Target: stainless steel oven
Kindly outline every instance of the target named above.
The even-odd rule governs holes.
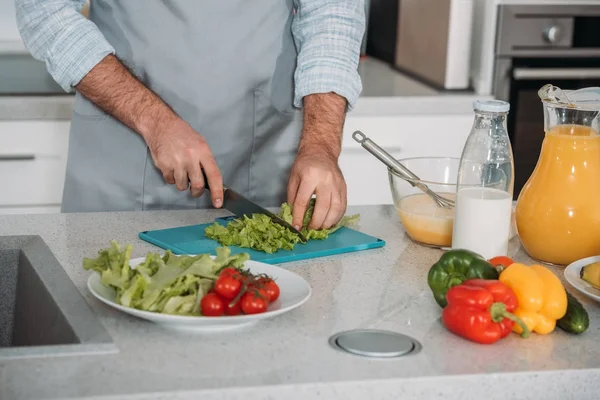
[[[496,98],[511,102],[511,109],[507,122],[515,159],[515,183],[514,196],[515,200],[533,171],[538,159],[544,135],[544,129],[542,106],[537,94],[538,89],[547,83],[551,83],[563,89],[575,89],[593,86],[600,86],[600,3],[592,4],[501,5],[498,11],[498,22],[495,48],[493,92]]]

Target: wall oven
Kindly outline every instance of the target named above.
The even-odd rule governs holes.
[[[544,84],[551,83],[563,89],[575,89],[600,85],[600,3],[584,5],[565,4],[509,5],[500,5],[498,10],[497,29],[495,48],[493,88],[494,97],[511,102],[511,109],[507,122],[515,159],[515,179],[514,198],[517,199],[519,193],[534,169],[539,156],[544,135],[544,126],[542,104],[536,93]]]

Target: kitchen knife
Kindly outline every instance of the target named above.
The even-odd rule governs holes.
[[[275,214],[246,198],[225,185],[223,185],[224,196],[223,203],[223,208],[231,212],[238,217],[246,216],[250,217],[254,214],[263,214],[269,217],[273,222],[285,227],[299,236],[302,242],[308,241],[304,235],[290,224]],[[210,191],[208,180],[203,170],[202,172],[205,182],[205,188]]]

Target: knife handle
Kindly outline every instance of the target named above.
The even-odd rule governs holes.
[[[203,169],[201,169],[204,181],[204,185],[205,189],[210,190],[207,177]],[[188,178],[188,187],[192,186],[191,185],[191,183]]]
[[[201,168],[202,173],[203,177],[205,183],[204,184],[205,189],[209,190],[210,192],[210,189],[207,176],[206,175],[204,169]],[[223,184],[223,191],[227,190],[228,188],[227,186]],[[190,184],[189,182],[188,185]]]

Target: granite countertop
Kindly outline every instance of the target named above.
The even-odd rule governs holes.
[[[449,333],[440,323],[440,308],[434,301],[426,282],[427,270],[442,255],[441,251],[420,246],[408,240],[392,206],[361,206],[349,208],[349,213],[361,213],[360,231],[383,238],[388,244],[382,248],[280,265],[307,279],[314,291],[309,301],[291,312],[243,329],[217,334],[176,333],[119,312],[98,302],[86,289],[86,280],[90,273],[81,269],[81,260],[107,246],[111,239],[134,245],[133,258],[156,248],[136,238],[138,231],[209,222],[222,215],[222,210],[0,216],[0,235],[38,234],[43,238],[115,342],[120,352],[113,354],[0,361],[0,398],[4,400],[33,399],[128,399],[249,399],[377,399],[381,398],[448,399],[595,399],[600,388],[600,347],[596,343],[600,326],[600,307],[573,290],[589,312],[591,320],[589,331],[580,336],[572,336],[558,330],[547,336],[534,335],[525,341],[512,333],[507,339],[489,346],[472,343]],[[374,360],[351,355],[332,349],[328,344],[329,337],[338,332],[359,328],[385,329],[408,335],[423,344],[421,352],[393,360]],[[510,254],[518,261],[531,263],[514,238],[510,246]]]
[[[371,58],[366,58],[360,62],[359,71],[363,85],[363,90],[355,107],[348,116],[383,116],[409,114],[439,115],[444,114],[472,114],[472,102],[475,98],[482,99],[488,99],[493,97],[488,95],[479,95],[471,91],[442,91],[436,90],[407,76],[392,68],[384,62]],[[74,95],[61,92],[50,95],[4,96],[0,95],[0,120],[70,120]]]
[[[0,96],[0,121],[7,120],[66,120],[71,120],[74,95],[55,95],[53,96]]]

